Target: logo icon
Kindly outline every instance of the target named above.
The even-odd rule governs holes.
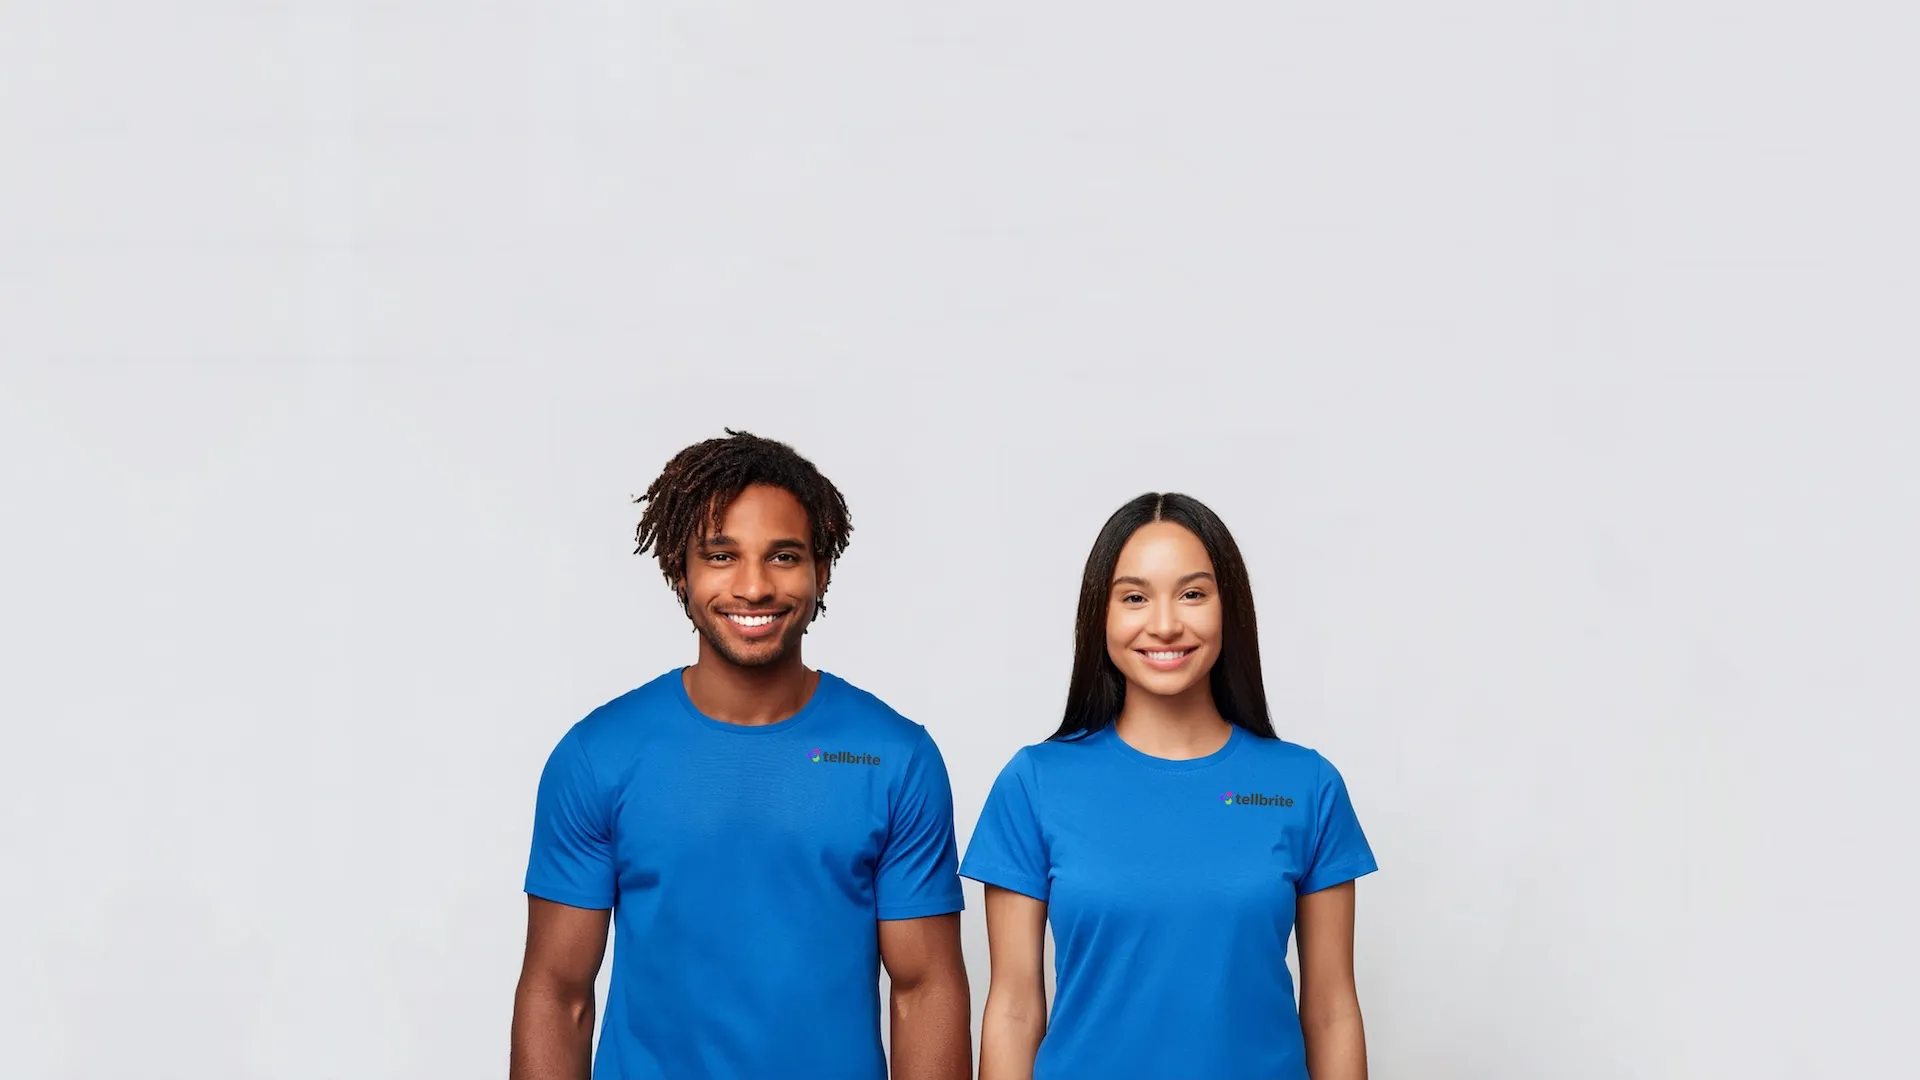
[[[817,763],[822,761],[822,750],[819,748],[815,748],[810,751],[810,761]]]
[[[1234,792],[1229,791],[1224,794],[1222,801],[1224,805],[1233,805],[1235,798]]]

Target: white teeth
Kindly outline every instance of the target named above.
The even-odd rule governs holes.
[[[1171,661],[1179,659],[1185,655],[1185,650],[1181,651],[1147,651],[1146,656],[1157,661]]]
[[[774,620],[776,616],[741,616],[729,615],[728,618],[740,625],[747,627],[756,627],[768,625]]]

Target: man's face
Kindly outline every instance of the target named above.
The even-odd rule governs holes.
[[[690,617],[707,644],[727,662],[748,668],[774,664],[797,652],[802,635],[815,614],[815,603],[826,587],[827,569],[815,560],[810,543],[810,518],[797,498],[782,488],[758,484],[745,488],[728,508],[717,534],[695,536],[689,546],[683,587]]]

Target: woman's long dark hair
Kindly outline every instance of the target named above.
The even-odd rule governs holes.
[[[1051,738],[1060,739],[1092,734],[1114,723],[1121,710],[1127,688],[1123,677],[1110,658],[1107,645],[1107,619],[1112,579],[1122,548],[1139,528],[1154,521],[1167,521],[1184,527],[1199,539],[1211,559],[1223,612],[1221,649],[1208,676],[1215,705],[1225,720],[1260,737],[1276,737],[1269,715],[1260,666],[1254,602],[1245,564],[1228,528],[1210,508],[1192,497],[1175,493],[1147,493],[1128,502],[1108,519],[1095,541],[1084,570],[1076,620],[1074,661],[1063,722]]]

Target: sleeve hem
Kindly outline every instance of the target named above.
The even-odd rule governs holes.
[[[967,867],[963,866],[960,871],[960,876],[988,885],[1013,891],[1045,903],[1049,897],[1047,882],[1028,875],[996,868]]]
[[[964,910],[964,896],[956,896],[944,899],[924,901],[916,904],[898,904],[877,906],[876,911],[876,921],[897,921],[957,913]]]
[[[1341,863],[1329,868],[1325,868],[1299,880],[1296,892],[1302,896],[1352,881],[1377,871],[1378,867],[1374,859],[1365,858]]]
[[[599,911],[610,910],[614,906],[610,898],[594,896],[568,889],[555,887],[536,881],[528,881],[522,890],[529,895],[544,900],[582,909]]]

